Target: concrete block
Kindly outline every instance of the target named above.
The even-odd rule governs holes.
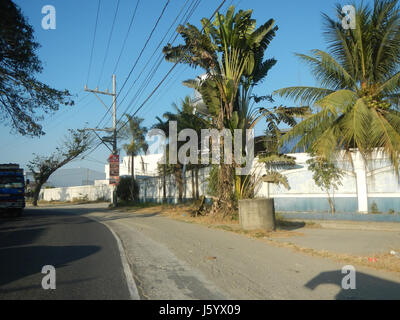
[[[274,199],[262,198],[264,199],[257,199],[239,200],[239,216],[240,224],[243,229],[248,230],[262,229],[267,231],[271,231],[275,230],[275,218]]]

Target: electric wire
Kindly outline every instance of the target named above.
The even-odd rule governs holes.
[[[122,55],[125,48],[128,37],[135,18],[138,6],[140,2],[140,0],[137,0],[137,2],[133,12],[127,32],[124,39],[123,44],[121,49],[116,63],[113,72],[113,74],[115,74],[120,61]]]
[[[153,66],[146,77],[143,81],[136,93],[128,105],[123,113],[122,113],[120,118],[117,123],[120,122],[124,114],[126,114],[134,102],[142,95],[152,79],[153,79],[155,75],[163,60],[163,54],[161,53],[159,57],[155,62]],[[162,39],[150,58],[133,83],[124,98],[120,103],[121,105],[131,90],[143,73],[149,63],[161,45],[181,14],[187,3],[187,1],[169,28]],[[183,21],[187,21],[193,13],[199,4],[201,0],[195,0],[189,7],[183,17],[179,23],[181,25]],[[173,33],[169,38],[168,43],[174,43],[177,38],[179,34],[174,35]],[[175,38],[172,40],[173,36]]]
[[[164,82],[166,79],[180,62],[182,61],[183,57],[182,55],[182,57],[178,59],[167,73],[147,97],[137,109],[131,116],[135,116],[140,109],[145,105],[154,94]],[[217,13],[227,0],[222,0],[221,4],[219,6],[214,12],[212,16],[209,20],[210,22],[212,18],[212,17]],[[127,124],[130,121],[126,121],[118,130],[118,132],[124,128]],[[205,27],[205,26],[204,26],[201,31],[202,33]]]
[[[95,26],[93,37],[92,46],[91,50],[89,66],[88,71],[86,82],[86,84],[88,83],[91,69],[92,64],[93,56],[95,41],[97,30],[99,14],[100,8],[101,0],[98,0],[98,4],[96,17]]]
[[[111,28],[109,36],[105,54],[102,65],[100,75],[98,82],[98,86],[99,86],[102,78],[105,64],[107,59],[111,41],[115,24],[116,19],[118,12],[120,1],[121,0],[118,0]]]
[[[133,115],[131,116],[135,116],[139,110],[143,108],[143,107],[149,100],[165,81],[171,73],[182,60],[183,58],[182,56],[181,58],[177,60],[167,73],[147,97],[137,109]],[[212,17],[219,11],[221,7],[225,4],[226,0],[222,0],[220,4],[214,12],[210,18],[209,21],[211,21]],[[102,143],[103,142],[99,142],[93,149],[89,150],[89,152],[86,156],[94,152]],[[123,129],[127,124],[130,121],[126,121],[117,131],[117,133]],[[202,32],[203,31],[205,27],[203,27],[201,31]]]
[[[162,10],[160,15],[159,16],[148,37],[142,49],[133,66],[130,71],[121,88],[115,98],[117,99],[125,86],[141,57],[147,46],[154,33],[154,32],[163,16],[168,5],[170,1],[171,0],[167,0],[167,1]],[[96,127],[97,128],[98,128],[109,112],[112,106],[112,103]]]

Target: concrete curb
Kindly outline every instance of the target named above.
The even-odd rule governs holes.
[[[131,298],[131,300],[140,300],[140,298],[136,284],[134,280],[129,262],[123,246],[122,242],[116,233],[108,226],[107,225],[108,228],[114,236],[117,241],[120,253],[122,265],[123,265],[125,275],[127,283]]]
[[[132,272],[129,261],[124,248],[122,242],[117,234],[111,228],[111,227],[96,218],[88,216],[84,216],[92,220],[100,223],[107,227],[113,235],[116,240],[118,247],[125,276],[126,281],[130,295],[131,300],[140,300],[140,298],[136,284],[133,277]]]

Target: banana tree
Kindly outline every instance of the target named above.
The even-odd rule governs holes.
[[[256,80],[258,74],[267,71],[275,62],[271,60],[263,61],[263,53],[274,36],[277,29],[272,19],[256,29],[256,20],[251,18],[252,10],[245,11],[241,10],[235,14],[235,9],[232,5],[224,16],[218,12],[213,22],[206,19],[201,19],[202,31],[190,24],[178,27],[177,31],[183,37],[185,44],[173,47],[169,43],[163,51],[168,61],[184,63],[194,67],[201,67],[206,73],[207,77],[201,84],[199,90],[211,116],[213,125],[220,131],[234,122],[239,122],[234,114],[239,89],[243,82],[243,78],[247,78],[247,84],[249,85]],[[219,169],[219,199],[214,203],[216,208],[223,206],[228,209],[232,207],[233,193],[233,174],[234,166],[221,163]],[[221,149],[223,146],[223,141],[221,141]]]

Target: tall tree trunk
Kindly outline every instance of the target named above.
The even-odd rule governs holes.
[[[235,191],[236,199],[240,200],[241,198],[242,200],[242,180],[241,176],[237,175],[236,174],[234,178],[235,184]]]
[[[182,170],[182,166],[179,164],[178,163],[175,167],[175,169],[176,169],[174,173],[175,179],[176,185],[177,183],[178,193],[178,202],[181,203],[182,203],[183,199],[183,193],[184,189],[183,184]]]
[[[195,186],[194,171],[194,167],[191,171],[191,177],[192,193],[192,198],[194,201],[195,197]]]
[[[163,201],[165,204],[166,200],[166,164],[163,164]]]
[[[334,214],[335,212],[335,207],[334,202],[332,198],[329,193],[327,193],[328,197],[328,201],[330,206],[331,212],[331,214]]]
[[[134,188],[135,184],[134,177],[134,155],[135,154],[131,153],[131,189],[131,198],[133,202],[135,199],[135,192]]]
[[[195,196],[196,200],[199,199],[199,181],[198,176],[199,170],[198,166],[196,166],[195,171],[195,178],[196,192]]]
[[[219,169],[218,180],[218,195],[217,200],[214,200],[211,212],[214,214],[220,214],[224,216],[233,214],[235,208],[235,204],[233,203],[234,193],[234,164],[224,164],[224,141],[225,137],[221,137],[220,142],[220,151],[221,157]],[[218,124],[218,128],[220,131],[224,129],[222,118]],[[233,154],[231,159],[234,159]]]
[[[34,188],[33,195],[33,203],[32,201],[33,206],[37,206],[38,200],[40,194],[41,188],[43,184],[37,184],[37,182]]]
[[[233,178],[233,166],[229,164],[221,164],[219,169],[219,173],[218,180],[219,178],[218,189],[218,199],[215,204],[214,209],[214,213],[218,213],[218,210],[224,216],[228,215],[233,213],[234,205],[232,197],[234,191]]]

